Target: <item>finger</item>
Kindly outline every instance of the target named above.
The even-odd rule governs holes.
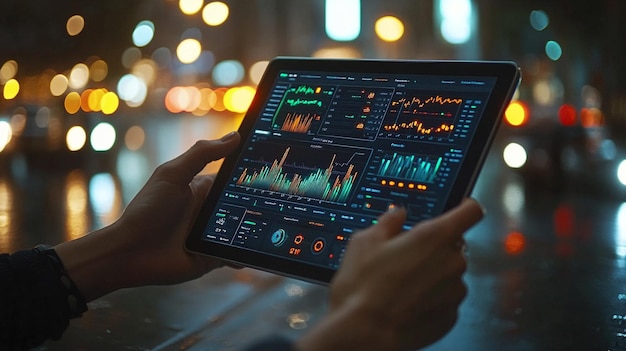
[[[484,217],[484,209],[473,199],[467,198],[457,206],[439,216],[429,220],[423,221],[410,230],[414,233],[425,233],[420,235],[432,236],[436,238],[433,242],[444,245],[450,244],[456,246],[457,244],[462,245],[463,237],[464,233]],[[422,240],[424,239],[412,238],[406,240]]]
[[[234,150],[239,143],[240,137],[237,132],[232,132],[217,140],[201,140],[197,142],[185,152],[179,156],[159,166],[155,172],[155,177],[162,179],[167,179],[170,183],[187,184],[209,163],[220,159],[226,156]]]
[[[376,225],[371,228],[372,231],[383,238],[389,238],[394,236],[401,232],[403,224],[405,223],[407,214],[406,209],[397,207],[395,207],[378,217]]]
[[[215,175],[199,175],[194,177],[191,183],[191,187],[194,194],[194,199],[195,199],[201,202],[205,199],[208,193],[212,186],[215,179]]]

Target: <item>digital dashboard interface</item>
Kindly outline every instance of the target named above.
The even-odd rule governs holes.
[[[449,197],[496,84],[497,76],[407,74],[394,72],[380,73],[365,73],[285,69],[273,72],[271,77],[265,76],[271,86],[259,104],[238,158],[232,167],[202,229],[201,240],[334,270],[338,268],[350,237],[357,231],[373,224],[380,214],[395,206],[403,206],[408,212],[407,229],[415,223],[439,214],[449,206]],[[467,189],[472,185],[469,179],[464,185]]]

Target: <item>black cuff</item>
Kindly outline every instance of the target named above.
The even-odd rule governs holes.
[[[0,311],[0,324],[4,330],[0,331],[0,344],[6,340],[9,344],[31,347],[38,345],[48,339],[59,339],[69,324],[69,320],[81,316],[87,309],[86,302],[75,285],[67,274],[61,261],[54,250],[38,247],[34,249],[19,251],[11,255],[4,255],[0,261],[0,279],[5,285],[6,290],[0,294],[1,299],[0,303],[5,311]]]

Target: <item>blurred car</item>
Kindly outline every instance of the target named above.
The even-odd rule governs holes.
[[[582,109],[578,112],[572,105],[562,105],[558,108],[541,110],[541,114],[531,114],[526,104],[521,101],[513,101],[510,105],[496,143],[501,149],[503,162],[520,175],[530,189],[557,191],[565,190],[572,191],[587,191],[622,196],[626,193],[626,163],[622,163],[626,156],[612,136],[600,109]]]

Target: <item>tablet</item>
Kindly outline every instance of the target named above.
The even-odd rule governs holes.
[[[239,130],[243,140],[238,149],[224,160],[209,194],[186,241],[187,250],[216,257],[230,263],[264,270],[317,283],[328,283],[339,266],[351,237],[359,230],[375,223],[378,216],[393,206],[404,206],[408,211],[407,229],[419,222],[437,215],[460,203],[471,191],[503,114],[520,79],[520,70],[514,62],[494,62],[326,59],[277,57],[269,63]]]

